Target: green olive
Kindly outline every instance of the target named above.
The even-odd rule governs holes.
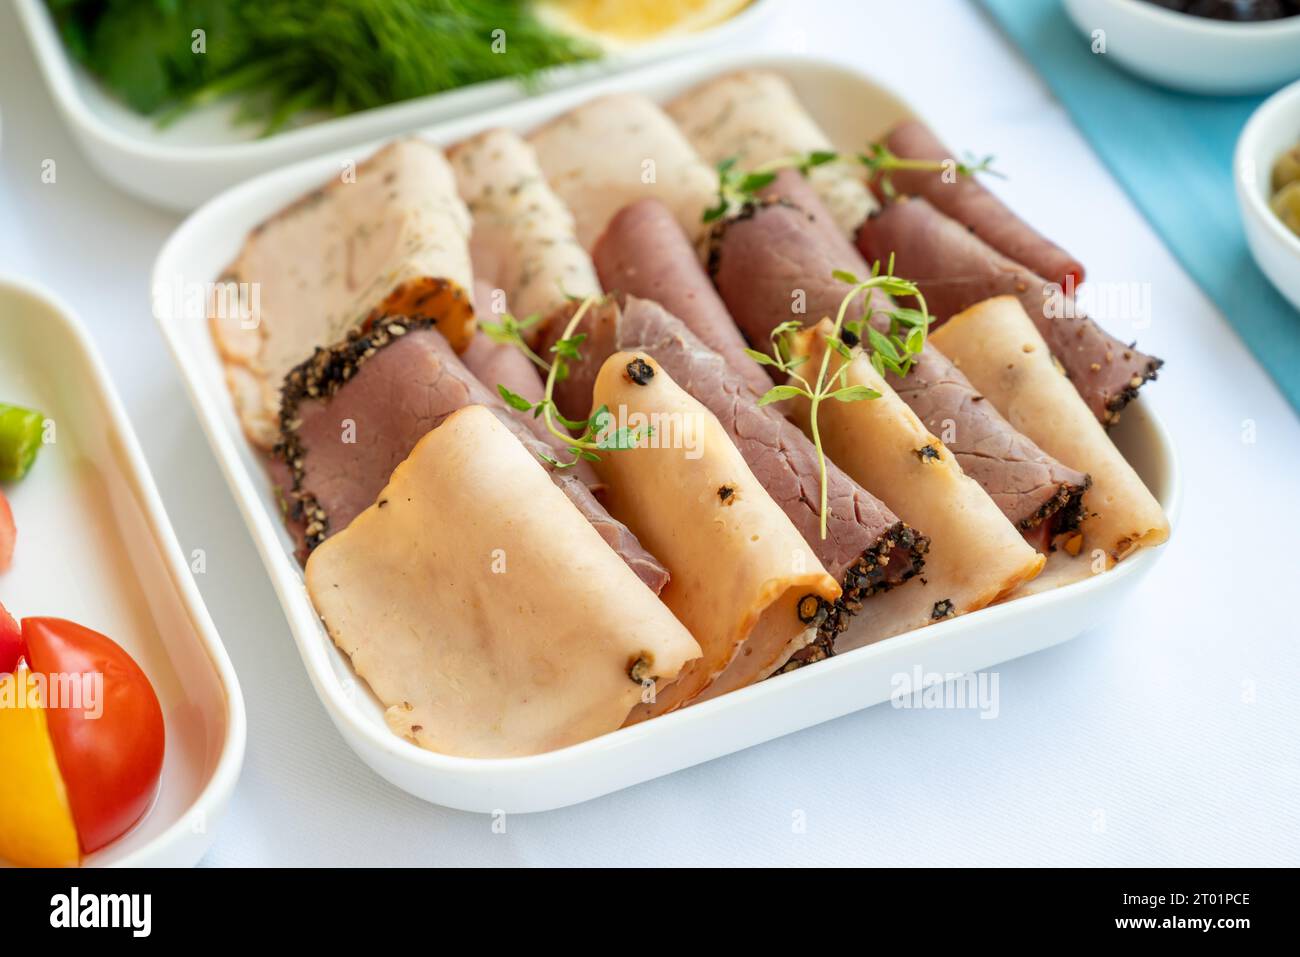
[[[1276,162],[1272,172],[1272,188],[1274,192],[1280,191],[1289,184],[1300,181],[1300,145],[1296,145],[1282,154]]]
[[[1270,205],[1274,212],[1288,229],[1300,236],[1300,179],[1289,183],[1273,196]]]

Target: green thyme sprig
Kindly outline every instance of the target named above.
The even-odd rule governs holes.
[[[555,384],[567,377],[570,362],[582,362],[580,348],[588,335],[575,332],[590,309],[602,297],[590,296],[583,299],[559,339],[549,348],[554,357],[549,363],[534,352],[523,339],[522,331],[537,322],[537,316],[520,321],[508,316],[491,331],[484,327],[495,341],[513,344],[541,366],[547,375],[543,398],[535,403],[498,383],[497,390],[508,406],[518,411],[542,417],[549,432],[564,443],[573,459],[564,462],[539,451],[539,458],[556,468],[571,468],[583,461],[598,462],[598,452],[630,449],[653,434],[653,429],[633,430],[622,427],[610,430],[611,414],[604,404],[584,420],[570,420],[559,413],[554,400]]]
[[[969,156],[965,161],[949,160],[922,160],[899,157],[883,144],[877,143],[868,147],[867,152],[854,155],[822,150],[785,157],[762,164],[747,173],[737,168],[737,157],[730,157],[717,164],[719,186],[716,204],[706,210],[703,216],[703,223],[711,223],[730,215],[755,199],[759,191],[771,183],[780,171],[787,168],[797,169],[806,176],[811,169],[842,159],[858,162],[879,178],[880,189],[888,198],[896,195],[889,173],[898,170],[925,170],[943,172],[950,168],[959,176],[973,176],[980,173],[1003,177],[1000,172],[992,168],[994,157],[990,155],[978,160]]]
[[[540,314],[534,314],[520,320],[508,313],[501,315],[500,323],[480,321],[479,327],[489,338],[498,343],[510,345],[517,348],[544,372],[549,372],[549,364],[528,345],[524,338],[523,333],[538,323],[541,318]]]
[[[980,173],[1005,178],[1004,174],[992,168],[995,157],[991,155],[978,159],[968,153],[965,160],[959,161],[955,159],[931,160],[900,157],[882,143],[875,143],[868,147],[867,153],[857,155],[858,161],[868,169],[873,176],[878,176],[879,189],[887,197],[892,198],[895,194],[890,173],[900,170],[914,170],[940,172],[951,170],[955,175],[970,177]]]
[[[857,349],[868,353],[871,363],[882,376],[889,371],[905,377],[924,348],[930,319],[924,298],[916,284],[893,274],[893,256],[883,274],[879,260],[873,264],[870,278],[862,280],[847,271],[834,271],[834,278],[851,286],[841,303],[826,341],[827,345],[814,383],[797,370],[808,360],[807,354],[797,354],[788,339],[802,328],[802,323],[792,320],[781,324],[771,332],[772,350],[770,355],[751,349],[745,349],[751,359],[784,372],[791,382],[773,387],[760,398],[759,406],[800,396],[809,400],[810,433],[817,453],[820,476],[820,537],[826,539],[829,514],[826,459],[819,427],[819,407],[825,401],[853,402],[880,398],[880,393],[866,386],[847,384],[847,371]],[[861,294],[875,288],[892,296],[913,296],[918,302],[919,310],[900,307],[886,313],[890,320],[888,332],[881,332],[872,325],[870,303],[861,317],[846,321],[850,304]],[[829,367],[832,351],[844,361],[833,373]]]
[[[815,151],[810,153],[785,157],[762,164],[747,173],[737,168],[738,157],[730,157],[717,164],[719,186],[717,202],[703,213],[703,223],[712,223],[727,216],[755,198],[759,190],[770,184],[782,169],[795,168],[806,175],[810,169],[839,158],[837,153],[826,151]]]

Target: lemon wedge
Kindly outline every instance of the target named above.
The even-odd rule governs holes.
[[[537,6],[538,15],[553,27],[564,32],[616,46],[699,31],[731,18],[749,4],[751,0],[541,0]]]

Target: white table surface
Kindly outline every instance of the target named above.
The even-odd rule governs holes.
[[[9,4],[0,4],[0,165],[0,271],[43,282],[69,301],[88,325],[120,389],[184,548],[205,548],[209,564],[198,583],[241,678],[249,716],[248,756],[233,804],[204,863],[212,865],[919,865],[1236,865],[1300,863],[1300,629],[1293,600],[1300,589],[1300,422],[1212,305],[1180,270],[1032,72],[978,10],[961,2],[804,2],[746,41],[754,49],[818,53],[889,77],[956,147],[996,153],[1009,179],[995,187],[1089,265],[1090,277],[1151,283],[1154,318],[1141,343],[1169,364],[1145,394],[1174,433],[1186,479],[1183,519],[1162,561],[1116,621],[1064,645],[1000,666],[1000,715],[987,721],[971,710],[899,710],[882,705],[574,808],[507,819],[504,834],[486,817],[426,805],[378,779],[342,742],[310,687],[277,602],[150,316],[149,274],[154,255],[178,219],[117,192],[92,170],[60,123]],[[57,160],[57,184],[40,181],[45,158]]]

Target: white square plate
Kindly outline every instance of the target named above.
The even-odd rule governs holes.
[[[470,759],[430,753],[393,735],[384,724],[381,707],[325,633],[309,599],[271,488],[256,454],[243,437],[224,383],[221,365],[202,316],[155,310],[195,407],[280,598],[305,665],[322,702],[347,741],[370,766],[399,787],[432,802],[466,810],[523,812],[562,807],[678,770],[889,699],[894,676],[921,665],[926,672],[972,672],[1074,637],[1120,605],[1162,553],[1158,549],[1142,552],[1106,574],[1056,590],[986,609],[880,642],[696,706],[551,753],[513,759]],[[488,127],[503,126],[525,131],[597,94],[630,89],[663,100],[711,75],[745,67],[773,69],[787,77],[808,109],[838,147],[858,150],[911,111],[897,95],[862,74],[814,59],[740,56],[659,65],[429,128],[420,134],[445,146]],[[250,228],[382,145],[375,142],[271,172],[222,194],[191,215],[168,240],[155,263],[154,288],[164,292],[213,281],[233,259]],[[1126,413],[1113,438],[1174,521],[1178,500],[1178,473],[1167,433],[1139,399]]]

